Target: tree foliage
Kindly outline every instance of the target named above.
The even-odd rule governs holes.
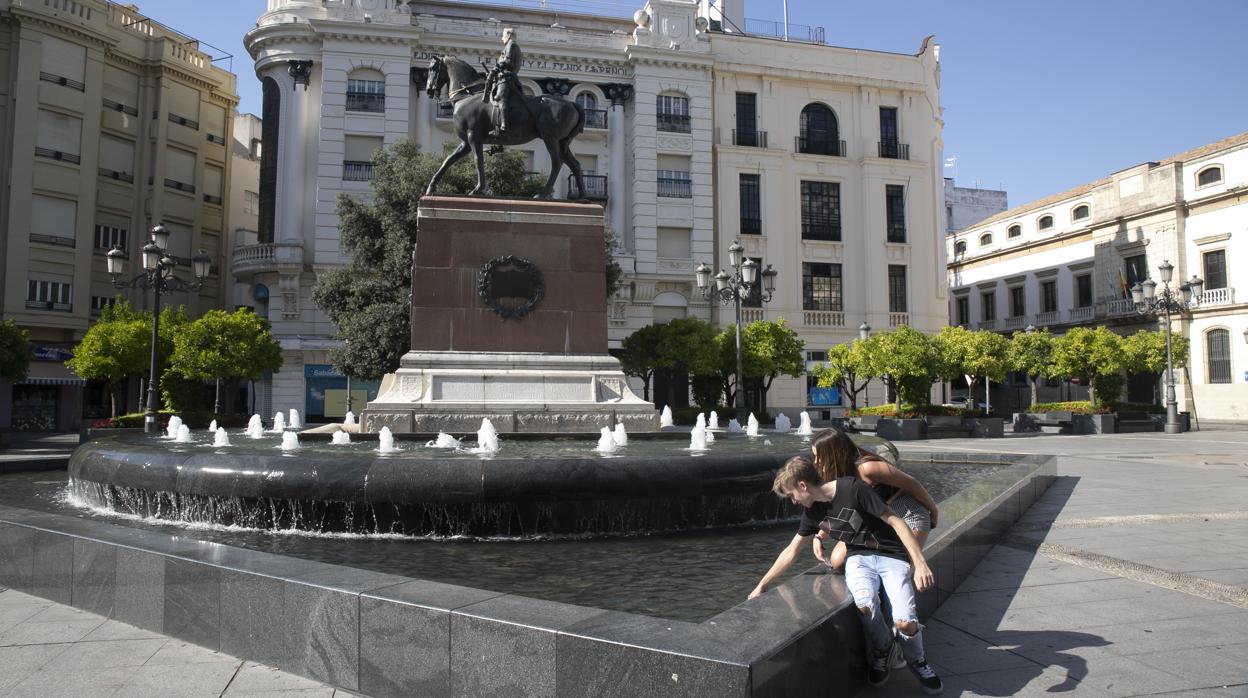
[[[999,382],[1003,380],[1007,365],[1008,340],[1004,336],[988,330],[970,330],[958,325],[944,327],[931,341],[936,354],[937,374],[942,379],[953,380],[961,376],[968,377],[969,394],[973,396],[981,377]]]
[[[796,378],[804,373],[805,343],[795,331],[788,327],[784,318],[775,321],[761,320],[750,323],[742,329],[742,371],[747,378],[760,378],[763,382],[763,392],[768,391],[776,376],[785,375]]]
[[[626,375],[636,377],[643,381],[643,399],[650,401],[650,383],[658,364],[659,357],[658,346],[667,325],[648,325],[637,330],[625,337],[621,344],[621,348],[617,355],[621,363],[622,370]]]
[[[695,317],[675,319],[668,322],[658,344],[657,367],[669,369],[682,368],[694,374],[707,375],[717,372],[718,362],[715,347],[716,330],[710,323]]]
[[[1142,330],[1123,338],[1122,345],[1126,360],[1126,369],[1132,373],[1162,373],[1166,367],[1166,340],[1164,330]],[[1190,348],[1188,339],[1177,333],[1171,333],[1171,351],[1173,365],[1177,368],[1186,367]]]
[[[1052,353],[1053,375],[1079,379],[1089,386],[1089,399],[1093,404],[1117,398],[1123,384],[1122,372],[1127,366],[1127,358],[1124,353],[1121,337],[1104,327],[1076,327],[1054,340]]]
[[[1038,379],[1050,376],[1052,369],[1052,356],[1054,339],[1047,328],[1031,332],[1019,331],[1011,336],[1006,352],[1006,365],[1010,370],[1026,373],[1031,384],[1031,405],[1038,404]]]
[[[187,326],[175,338],[170,367],[189,379],[204,381],[219,379],[257,379],[267,372],[274,372],[281,368],[282,361],[280,345],[272,338],[267,322],[248,309],[240,309],[232,313],[221,310],[211,310]]]
[[[896,408],[900,413],[902,401],[925,405],[929,400],[930,386],[938,368],[938,361],[932,341],[924,334],[906,325],[902,325],[893,330],[877,334],[865,340],[864,347],[872,374],[881,377],[896,393]]]
[[[829,348],[826,362],[815,368],[814,373],[820,387],[837,387],[841,392],[849,397],[851,410],[857,410],[857,395],[863,391],[874,376],[866,352],[867,345],[860,339],[855,339],[851,342],[838,344]]]
[[[90,327],[75,349],[74,356],[65,363],[73,372],[83,379],[101,381],[108,386],[110,397],[110,416],[116,417],[115,387],[132,375],[143,373],[149,367],[151,330],[150,313],[134,311],[126,301],[119,299],[116,303],[103,309],[100,320]]]
[[[0,378],[12,383],[20,382],[26,378],[34,351],[30,341],[28,332],[11,319],[0,320]]]

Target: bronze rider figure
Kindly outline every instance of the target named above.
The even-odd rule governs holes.
[[[518,80],[517,74],[523,63],[523,54],[515,38],[514,28],[509,27],[504,29],[501,37],[504,47],[496,65],[487,78],[484,92],[492,107],[494,128],[490,135],[494,137],[501,137],[508,129],[508,117],[515,95],[523,93]]]

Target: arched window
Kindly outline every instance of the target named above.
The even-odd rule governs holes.
[[[1207,382],[1214,384],[1227,384],[1232,383],[1232,374],[1230,340],[1229,330],[1224,329],[1212,329],[1206,333],[1205,338],[1207,366],[1208,365]]]
[[[598,108],[598,104],[596,96],[590,92],[580,92],[575,99],[576,103],[585,110],[594,110]]]
[[[804,107],[800,115],[798,146],[798,152],[811,154],[841,156],[845,155],[840,146],[838,124],[834,112],[824,104],[812,103]]]
[[[1212,166],[1198,172],[1197,177],[1197,186],[1207,186],[1221,182],[1223,178],[1222,173],[1222,168],[1218,166]]]
[[[1013,238],[1021,236],[1021,226],[1016,224],[1011,226],[1007,230],[1007,235],[1009,238]]]
[[[1090,216],[1090,207],[1086,204],[1081,204],[1073,209],[1072,214],[1072,220],[1075,221],[1086,219]]]
[[[385,76],[378,70],[362,68],[351,72],[348,76],[345,109],[352,112],[385,113]]]
[[[955,243],[954,252],[955,256],[963,256],[966,252],[967,246],[965,241],[959,241]]]
[[[1046,230],[1052,228],[1054,223],[1053,216],[1051,215],[1046,215],[1039,218],[1037,226],[1039,230]]]
[[[981,247],[991,245],[993,241],[993,237],[991,233],[985,233],[979,237],[979,243]]]
[[[585,127],[590,128],[605,129],[607,126],[606,120],[607,114],[605,110],[599,109],[596,94],[586,91],[576,95],[575,101],[582,109],[585,114]]]

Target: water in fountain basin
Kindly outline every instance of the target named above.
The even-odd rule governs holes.
[[[727,431],[733,434],[741,433],[743,430],[739,422],[735,417],[729,420]]]
[[[249,425],[246,430],[246,436],[252,439],[260,439],[264,438],[264,428],[262,424],[257,422],[249,423]]]
[[[185,423],[178,426],[177,435],[174,442],[181,443],[193,443],[189,427]]]
[[[272,433],[280,433],[285,431],[285,417],[280,411],[274,414]]]
[[[351,411],[347,411],[344,417],[343,425],[356,425],[356,415]]]
[[[708,428],[713,429],[719,429],[720,427],[718,413],[712,409],[709,414],[709,421]]]
[[[231,445],[228,435],[225,429],[219,427],[214,430],[214,438],[213,447],[226,447]]]
[[[348,432],[342,431],[333,432],[331,439],[332,445],[345,445],[350,444],[350,436]]]
[[[210,423],[208,430],[209,434],[210,433],[216,434],[218,427],[218,423],[214,418]]]
[[[750,413],[747,424],[746,432],[747,436],[755,437],[759,435],[759,422],[753,413]]]
[[[660,427],[669,427],[674,426],[673,415],[670,406],[665,405],[660,415]]]
[[[628,445],[628,437],[623,423],[617,423],[614,430],[613,437],[614,442],[617,447],[622,447]]]
[[[488,418],[483,418],[481,427],[478,431],[478,445],[474,452],[479,453],[496,453],[499,449],[499,441],[496,429]]]
[[[426,447],[445,449],[458,449],[461,445],[460,441],[452,436],[440,431],[435,440],[425,443]]]
[[[283,432],[282,437],[281,449],[285,451],[298,450],[300,446],[297,433],[293,432]]]
[[[691,432],[691,439],[689,449],[696,451],[707,450],[708,446],[708,438],[710,434],[704,425],[698,425],[693,428]]]
[[[395,446],[393,432],[387,427],[383,426],[379,432],[378,436],[379,444],[379,451],[383,453],[391,453],[398,452],[400,449]]]
[[[289,426],[292,428],[299,429],[303,428],[303,423],[300,414],[297,409],[291,408],[289,411]]]
[[[176,439],[178,435],[179,429],[183,424],[183,420],[176,415],[170,417],[167,427],[166,438],[172,439]]]
[[[813,429],[808,411],[802,411],[800,414],[800,424],[796,433],[800,436],[808,436],[813,435]]]
[[[779,433],[787,433],[791,428],[791,422],[787,416],[783,413],[779,413],[776,417],[774,426],[774,430]]]
[[[600,438],[595,449],[600,453],[606,454],[613,453],[616,449],[616,445],[611,428],[603,426],[601,430]]]

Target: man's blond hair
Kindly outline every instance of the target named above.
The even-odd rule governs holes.
[[[797,490],[799,482],[805,482],[812,488],[823,484],[823,480],[815,466],[809,458],[798,456],[789,459],[776,474],[773,484],[773,492],[782,497],[787,496],[787,493]]]

